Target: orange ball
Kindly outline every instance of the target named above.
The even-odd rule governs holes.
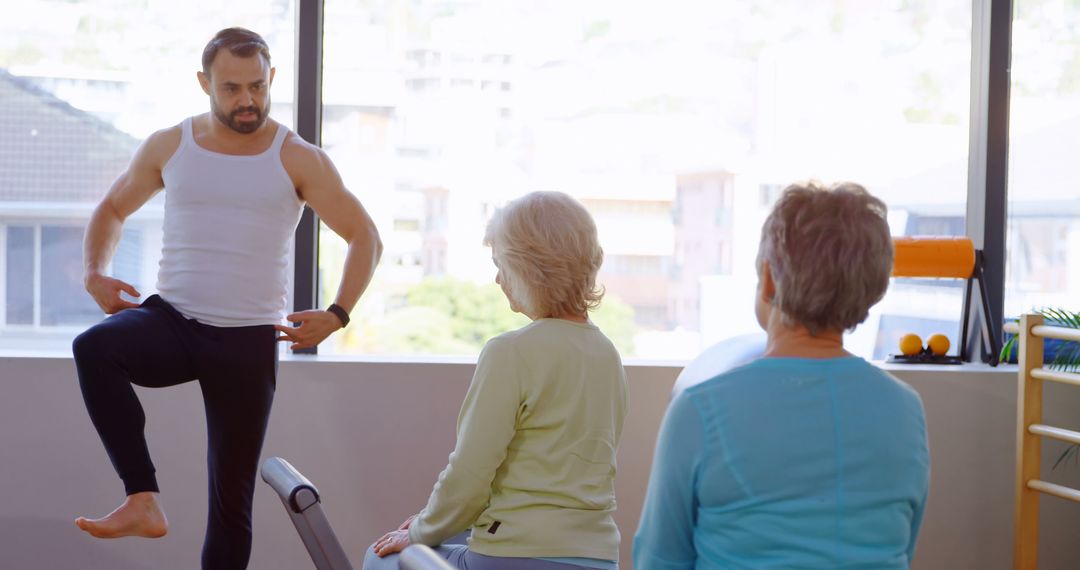
[[[943,334],[935,334],[930,336],[927,342],[928,347],[933,354],[937,356],[942,356],[946,355],[950,348],[951,344],[949,338]]]
[[[922,339],[917,334],[909,333],[902,336],[899,342],[899,346],[901,353],[907,356],[913,356],[917,355],[923,351]]]

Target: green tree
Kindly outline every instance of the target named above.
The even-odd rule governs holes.
[[[449,317],[449,328],[453,338],[479,348],[489,339],[502,333],[528,324],[528,318],[511,311],[508,303],[499,286],[493,283],[481,285],[468,281],[447,277],[434,278],[426,278],[406,293],[407,304],[411,307],[426,307],[434,309]]]
[[[345,345],[357,348],[364,352],[383,354],[407,354],[416,353],[439,354],[475,354],[479,348],[472,344],[463,342],[452,335],[451,318],[437,309],[429,307],[404,307],[388,313],[381,318],[362,322],[359,326],[347,331],[353,333],[350,338],[344,340]]]
[[[429,277],[405,291],[405,307],[389,311],[379,318],[366,321],[354,337],[347,340],[366,352],[396,353],[476,354],[490,338],[528,324],[528,318],[510,310],[508,302],[497,284],[477,284],[470,281],[447,277]],[[633,307],[608,294],[591,317],[625,357],[633,355],[633,339],[636,332]]]
[[[623,358],[631,357],[635,355],[634,344],[634,337],[637,332],[637,328],[634,319],[634,308],[616,297],[607,293],[597,309],[591,313],[590,318],[613,343],[619,351]]]

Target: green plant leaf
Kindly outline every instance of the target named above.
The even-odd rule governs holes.
[[[1051,470],[1056,470],[1059,465],[1070,457],[1071,457],[1075,460],[1080,460],[1080,455],[1077,453],[1080,452],[1080,445],[1076,445],[1074,444],[1065,449],[1055,462]]]
[[[1010,362],[1011,359],[1014,352],[1017,348],[1018,340],[1017,342],[1018,336],[1013,336],[1007,340],[1007,341],[1002,347],[999,360],[1003,362]]]

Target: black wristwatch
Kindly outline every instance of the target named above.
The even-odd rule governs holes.
[[[350,320],[348,312],[337,304],[331,304],[326,310],[334,314],[341,322],[343,329],[347,326]]]

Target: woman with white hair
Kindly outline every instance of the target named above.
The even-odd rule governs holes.
[[[911,562],[928,491],[929,459],[924,413],[918,394],[894,377],[844,350],[842,335],[866,319],[870,307],[882,298],[888,285],[894,255],[883,203],[857,184],[845,183],[827,189],[814,183],[787,187],[764,224],[758,257],[757,318],[767,335],[765,356],[686,390],[672,401],[661,427],[645,504],[633,547],[635,570],[690,568],[828,568],[907,569]]]
[[[561,192],[536,192],[515,200],[495,213],[487,228],[485,243],[491,247],[499,283],[512,308],[533,320],[528,326],[491,339],[484,347],[459,416],[456,446],[424,509],[376,541],[367,552],[363,568],[397,568],[396,553],[413,543],[439,547],[435,550],[458,568],[477,570],[496,569],[617,568],[619,533],[613,519],[615,455],[627,409],[627,385],[620,357],[610,340],[588,319],[588,312],[597,306],[602,296],[595,283],[603,257],[593,220],[581,204]],[[470,528],[472,532],[469,545],[437,545]]]

